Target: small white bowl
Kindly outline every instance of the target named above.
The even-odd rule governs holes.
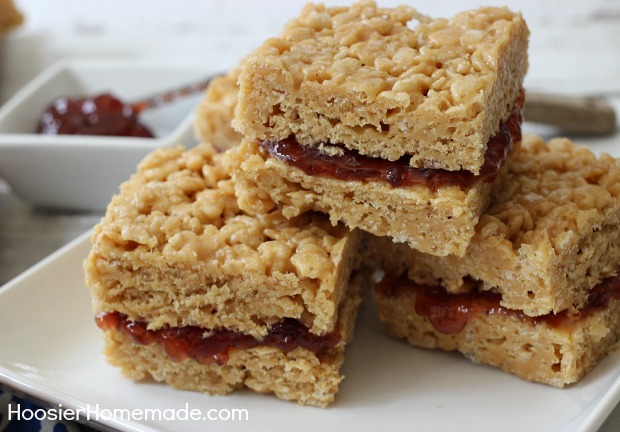
[[[154,134],[156,138],[137,138],[66,135],[49,136],[35,133],[39,117],[54,99],[61,97],[93,96],[109,92],[126,102],[133,102],[161,92],[199,81],[216,72],[204,66],[193,66],[134,61],[62,61],[45,70],[0,108],[0,174],[18,194],[38,206],[79,210],[103,211],[120,184],[136,171],[136,166],[144,156],[159,147],[179,144],[190,147],[196,144],[192,123],[195,109],[203,95],[199,93],[168,105],[143,112],[139,118]]]

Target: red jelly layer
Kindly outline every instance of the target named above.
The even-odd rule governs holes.
[[[177,362],[189,358],[205,364],[215,363],[222,366],[228,359],[230,349],[248,349],[259,346],[269,346],[278,348],[284,352],[288,352],[298,347],[303,347],[319,355],[338,345],[341,340],[338,330],[323,336],[313,335],[297,320],[286,318],[272,327],[265,338],[261,341],[250,335],[224,329],[209,330],[195,326],[164,328],[156,330],[147,330],[147,324],[143,322],[135,322],[128,320],[125,315],[117,312],[104,312],[96,315],[96,323],[102,330],[119,330],[138,343],[145,345],[156,343],[160,344],[172,360]]]
[[[428,187],[434,191],[446,186],[458,186],[467,190],[479,181],[493,182],[511,150],[513,143],[521,140],[522,109],[524,102],[524,92],[522,91],[508,119],[500,124],[498,133],[489,141],[485,155],[485,161],[478,176],[467,170],[451,171],[440,169],[414,168],[409,164],[410,156],[403,156],[398,161],[393,161],[365,156],[341,146],[342,154],[338,156],[331,156],[319,151],[320,142],[314,146],[301,146],[293,136],[281,141],[262,141],[259,146],[263,152],[283,162],[301,169],[308,175],[342,180],[371,181],[386,181],[394,187],[421,185]]]
[[[441,333],[452,334],[459,333],[465,326],[470,318],[487,315],[498,314],[517,317],[532,324],[544,323],[557,328],[577,321],[596,311],[607,307],[611,299],[620,300],[620,273],[599,283],[591,289],[586,305],[576,314],[571,314],[566,311],[556,314],[551,314],[538,317],[528,317],[521,311],[506,308],[500,305],[501,295],[490,291],[477,291],[454,294],[446,292],[443,287],[428,286],[416,284],[405,277],[387,277],[377,285],[377,290],[386,297],[397,297],[411,293],[415,293],[415,310],[418,315],[425,316],[435,329]]]
[[[106,93],[95,97],[75,98],[77,99],[62,98],[56,99],[40,117],[36,133],[52,135],[87,135],[110,136],[139,137],[152,138],[154,134],[138,121],[138,114],[131,105],[126,104],[110,94]]]

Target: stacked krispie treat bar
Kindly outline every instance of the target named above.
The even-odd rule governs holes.
[[[276,38],[270,39],[241,65],[234,125],[244,136],[239,148],[228,153],[240,207],[251,213],[280,208],[287,218],[312,210],[328,213],[331,220],[374,234],[369,264],[388,273],[375,290],[381,316],[391,334],[427,348],[457,349],[477,361],[493,364],[528,379],[560,386],[576,381],[614,346],[620,329],[613,282],[619,250],[616,162],[607,156],[598,161],[589,152],[561,139],[547,144],[530,136],[521,149],[520,116],[524,95],[521,85],[527,68],[527,28],[521,17],[504,8],[484,8],[456,15],[448,20],[432,20],[407,7],[381,9],[373,2],[360,2],[347,9],[310,5]],[[418,21],[413,30],[407,23],[414,19]],[[492,195],[494,204],[484,214]]]
[[[614,347],[620,336],[620,277],[617,273],[620,259],[620,163],[607,155],[597,158],[587,149],[557,137],[548,143],[537,137],[527,135],[510,162],[505,186],[495,191],[491,206],[481,218],[465,255],[442,257],[430,256],[380,238],[373,239],[373,249],[379,251],[374,260],[388,275],[375,289],[380,317],[392,335],[406,339],[413,345],[459,351],[474,361],[494,365],[525,379],[561,387],[577,381]]]
[[[410,7],[384,8],[366,0],[344,8],[309,4],[278,38],[269,39],[229,74],[213,81],[197,113],[196,131],[204,143],[188,151],[176,148],[157,151],[146,158],[114,199],[93,235],[93,248],[84,265],[98,324],[105,332],[107,358],[133,380],[154,379],[180,388],[222,394],[244,386],[305,404],[324,406],[332,402],[340,384],[345,345],[350,341],[363,285],[370,280],[368,270],[380,269],[387,276],[374,288],[380,315],[390,333],[419,346],[461,351],[474,360],[495,365],[525,378],[559,386],[576,381],[610,350],[620,331],[616,264],[620,252],[619,227],[620,164],[606,156],[599,158],[563,139],[545,143],[531,136],[521,141],[522,84],[527,67],[528,28],[520,15],[503,8],[483,8],[444,19],[429,19]]]
[[[239,78],[239,92],[233,125],[245,137],[230,159],[240,207],[250,213],[261,213],[279,206],[287,218],[312,210],[328,213],[331,220],[409,244],[419,250],[436,255],[463,254],[474,232],[474,227],[487,205],[492,184],[500,179],[504,164],[520,135],[522,83],[527,67],[528,30],[521,16],[503,8],[485,8],[460,14],[449,20],[426,18],[411,7],[379,8],[373,1],[363,1],[348,7],[306,6],[300,17],[289,22],[280,36],[268,40],[242,63]]]
[[[178,388],[223,394],[244,386],[259,392],[273,392],[280,398],[323,407],[332,402],[342,378],[339,371],[344,358],[344,348],[352,335],[362,280],[354,271],[358,258],[359,234],[340,225],[332,226],[324,215],[309,213],[287,220],[278,210],[252,217],[239,210],[230,177],[222,165],[222,157],[211,145],[205,144],[187,151],[177,148],[156,151],[144,160],[136,173],[113,199],[92,237],[93,247],[85,263],[87,283],[90,288],[98,324],[105,332],[107,357],[111,363],[121,367],[125,375],[136,380],[152,379],[168,383]]]

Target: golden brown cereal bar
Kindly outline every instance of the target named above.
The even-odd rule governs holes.
[[[477,224],[474,235],[464,256],[433,257],[383,239],[375,238],[371,250],[381,250],[381,266],[392,274],[407,273],[410,279],[423,284],[439,282],[451,292],[461,292],[467,285],[462,281],[470,279],[482,281],[482,289],[498,291],[502,296],[502,306],[522,310],[526,315],[535,316],[561,312],[566,309],[580,309],[586,302],[590,289],[605,278],[616,274],[620,260],[620,162],[606,154],[598,158],[587,148],[576,145],[567,139],[557,138],[546,143],[540,138],[531,135],[525,137],[520,147],[513,154],[503,186],[494,191],[492,202]]]
[[[472,361],[491,365],[530,381],[561,387],[578,381],[604,357],[615,349],[620,338],[620,277],[611,277],[593,289],[588,303],[577,313],[550,314],[534,318],[528,317],[520,311],[506,308],[500,305],[501,295],[486,291],[473,291],[458,294],[446,292],[442,287],[420,285],[405,278],[387,278],[377,285],[375,292],[379,315],[390,335],[407,341],[414,346],[460,352]]]
[[[24,18],[21,12],[17,8],[12,0],[0,0],[0,37],[4,34],[8,32],[23,23]]]
[[[361,1],[348,7],[326,7],[321,4],[308,4],[297,18],[289,22],[280,36],[269,39],[242,63],[239,79],[240,89],[234,127],[248,138],[278,141],[294,136],[303,146],[316,146],[326,143],[353,150],[363,155],[394,161],[406,157],[412,167],[436,168],[471,171],[477,174],[483,165],[488,142],[497,133],[500,123],[508,118],[515,104],[527,69],[528,28],[521,16],[505,8],[482,8],[461,13],[449,19],[429,19],[411,7],[381,8],[373,1]]]
[[[218,150],[222,151],[237,146],[241,140],[241,135],[234,130],[231,124],[236,106],[238,89],[237,85],[238,69],[233,69],[225,75],[215,78],[210,82],[202,101],[196,110],[196,115],[194,123],[196,134],[201,142],[208,142],[213,144]]]
[[[359,234],[341,226],[332,226],[323,215],[308,213],[291,220],[284,218],[278,210],[251,217],[238,209],[232,181],[222,165],[222,155],[207,143],[188,151],[178,148],[160,149],[148,156],[110,204],[104,217],[94,230],[91,251],[85,263],[86,278],[99,324],[107,333],[107,355],[114,364],[121,365],[128,376],[140,378],[148,376],[188,389],[196,387],[190,377],[196,373],[204,378],[198,389],[218,394],[245,385],[260,391],[274,391],[279,397],[322,406],[332,402],[341,377],[338,372],[346,343],[350,338],[359,297],[359,282],[349,283],[358,259]],[[290,332],[299,345],[281,347],[282,333]],[[282,370],[291,370],[277,382],[270,382]]]

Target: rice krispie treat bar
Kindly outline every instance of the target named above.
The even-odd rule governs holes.
[[[13,0],[0,0],[0,37],[4,34],[16,27],[22,24],[24,18],[20,11],[16,7]]]
[[[358,259],[358,234],[340,225],[333,227],[323,215],[311,213],[289,220],[276,211],[251,217],[238,209],[231,179],[221,164],[222,155],[209,145],[204,144],[188,151],[177,148],[157,150],[142,162],[137,172],[113,199],[104,217],[94,230],[91,251],[85,263],[86,281],[90,289],[98,324],[106,334],[106,354],[111,363],[121,367],[126,376],[139,380],[151,378],[179,388],[221,394],[246,386],[259,392],[273,392],[280,398],[323,407],[333,401],[342,377],[339,372],[346,343],[350,340],[360,295],[361,280],[353,275]]]
[[[442,287],[419,285],[404,277],[384,279],[375,289],[379,315],[390,335],[404,339],[414,346],[460,352],[474,362],[488,364],[527,380],[560,387],[577,382],[604,357],[616,348],[620,335],[620,277],[616,276],[607,279],[591,290],[588,300],[579,312],[565,312],[532,318],[517,310],[508,309],[500,305],[501,296],[497,293],[476,290],[475,283],[471,292],[456,294],[446,292]]]
[[[451,293],[461,292],[468,287],[467,280],[473,279],[481,282],[480,289],[501,293],[503,307],[521,310],[528,316],[537,316],[560,312],[566,309],[579,310],[587,303],[590,289],[598,283],[617,273],[620,260],[620,162],[607,155],[597,158],[588,148],[578,146],[563,138],[552,139],[547,143],[535,136],[525,136],[521,146],[513,154],[503,187],[496,189],[491,206],[481,217],[466,253],[463,257],[450,256],[438,257],[420,253],[403,245],[393,244],[387,239],[374,238],[370,250],[382,251],[377,258],[385,270],[392,274],[407,273],[409,278],[420,284],[435,284],[437,280]]]
[[[237,146],[241,140],[241,135],[232,128],[232,121],[237,101],[237,96],[238,90],[237,81],[239,70],[235,68],[230,71],[226,75],[215,78],[210,82],[202,101],[196,110],[196,115],[194,123],[194,128],[197,136],[201,142],[208,142],[213,144],[218,150],[222,151]]]
[[[328,213],[332,222],[342,221],[351,228],[360,228],[434,255],[463,254],[479,217],[487,205],[492,183],[497,179],[513,144],[520,139],[521,110],[524,96],[521,87],[527,64],[527,28],[521,17],[503,8],[487,8],[461,14],[450,20],[430,20],[408,7],[389,9],[378,8],[374,2],[363,1],[348,8],[308,5],[298,19],[289,22],[281,37],[269,40],[241,64],[239,96],[233,124],[245,137],[230,159],[241,209],[258,214],[280,205],[286,218],[311,210]],[[416,28],[406,27],[409,20],[418,19]]]
[[[351,150],[362,155],[394,161],[404,158],[411,167],[471,171],[477,175],[484,164],[488,141],[498,132],[500,123],[508,118],[517,100],[527,68],[528,29],[521,16],[505,8],[483,8],[458,14],[450,19],[430,19],[408,6],[381,8],[373,1],[361,1],[349,7],[326,7],[321,4],[308,4],[299,17],[289,22],[280,36],[268,40],[242,63],[239,79],[240,91],[234,127],[247,137],[263,141],[281,141],[293,137],[301,146],[316,148],[327,143]]]

